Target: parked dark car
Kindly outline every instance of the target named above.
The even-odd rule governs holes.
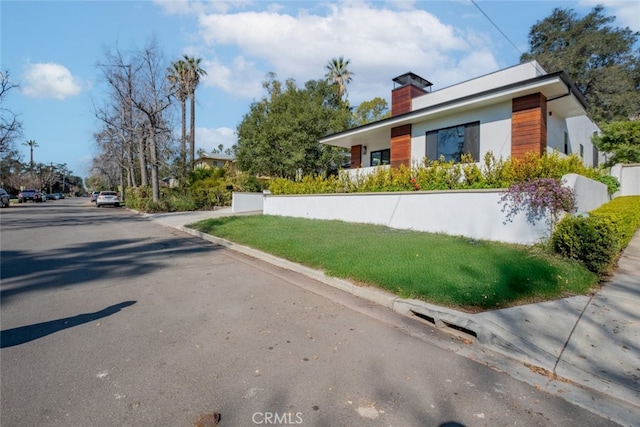
[[[40,191],[31,189],[27,189],[19,192],[18,195],[18,203],[26,203],[27,201],[38,202],[42,202],[47,200]]]
[[[0,188],[0,207],[4,208],[5,207],[9,207],[10,203],[10,197],[8,193],[2,188]]]

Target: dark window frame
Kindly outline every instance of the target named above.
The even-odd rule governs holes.
[[[452,161],[459,163],[463,154],[470,154],[475,162],[480,161],[480,121],[475,121],[448,127],[431,130],[426,132],[426,156],[428,160],[439,160],[443,155],[446,161]],[[451,145],[458,144],[457,150]],[[446,149],[451,151],[452,147],[454,151],[442,152]]]
[[[370,152],[370,166],[390,165],[390,149],[382,149],[384,150],[379,150]],[[378,155],[379,153],[380,157],[380,163],[374,164],[374,155]]]

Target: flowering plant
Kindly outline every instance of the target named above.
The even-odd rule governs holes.
[[[522,211],[526,212],[527,222],[534,224],[543,219],[553,229],[562,212],[571,213],[576,212],[576,202],[575,195],[572,189],[563,186],[559,180],[551,178],[539,178],[521,182],[510,186],[501,196],[500,202],[504,204],[502,212],[506,212],[506,219],[504,223],[513,221],[514,217]]]
[[[415,178],[412,177],[410,180],[410,182],[413,187],[416,191],[420,189],[420,187]]]

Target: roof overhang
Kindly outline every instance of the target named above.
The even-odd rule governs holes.
[[[565,72],[557,72],[463,97],[447,101],[351,129],[321,138],[319,143],[348,148],[377,140],[384,140],[389,141],[391,129],[403,125],[417,123],[461,113],[470,110],[505,102],[517,98],[541,92],[547,98],[547,109],[562,117],[572,117],[586,114],[587,104],[584,98]]]

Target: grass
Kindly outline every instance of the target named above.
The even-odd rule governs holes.
[[[256,215],[227,217],[202,221],[189,227],[299,263],[322,270],[328,275],[352,280],[385,289],[404,298],[415,298],[436,304],[475,312],[587,293],[597,282],[597,277],[579,264],[550,255],[537,248],[475,240],[468,238],[392,229],[387,227],[342,222]]]

